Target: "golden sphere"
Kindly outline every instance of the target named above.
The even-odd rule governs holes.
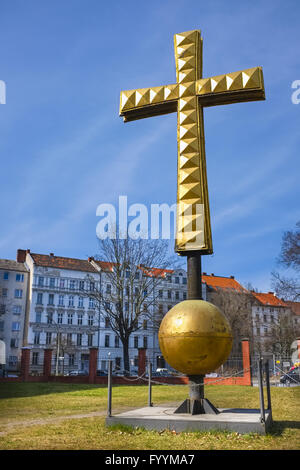
[[[158,336],[160,348],[163,355],[168,364],[178,371],[188,375],[203,375],[213,371],[223,364],[229,355],[231,350],[233,337],[230,326],[226,318],[220,310],[214,305],[208,302],[201,300],[186,300],[174,306],[164,317],[161,323]]]

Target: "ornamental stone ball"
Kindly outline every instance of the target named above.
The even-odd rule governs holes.
[[[232,345],[233,338],[230,326],[224,314],[214,305],[208,302],[201,300],[186,300],[174,306],[163,318],[159,331],[159,343],[161,351],[166,361],[175,369],[187,375],[203,375],[215,370],[226,361],[230,353]]]

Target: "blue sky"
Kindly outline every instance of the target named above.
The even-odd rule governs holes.
[[[276,266],[283,231],[293,228],[300,218],[299,197],[300,106],[291,102],[293,80],[300,80],[300,31],[299,24],[300,4],[298,0],[224,1],[163,0],[150,2],[85,0],[34,0],[5,2],[0,0],[0,79],[6,82],[6,105],[0,104],[1,207],[0,257],[15,259],[17,248],[28,248],[33,251],[81,258],[97,252],[96,225],[96,208],[101,203],[116,203],[120,195],[128,195],[128,204],[175,203],[176,199],[176,115],[172,114],[124,124],[118,114],[120,90],[175,83],[173,34],[199,28],[203,37],[203,76],[207,77],[262,65],[264,73],[266,101],[205,108],[206,152],[214,254],[203,259],[203,271],[227,276],[233,275],[242,283],[250,282],[261,291],[270,291],[270,273]]]

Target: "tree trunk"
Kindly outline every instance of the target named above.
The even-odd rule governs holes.
[[[129,353],[129,339],[127,338],[121,338],[122,343],[123,347],[123,354],[124,366],[125,374],[129,375],[130,373]]]

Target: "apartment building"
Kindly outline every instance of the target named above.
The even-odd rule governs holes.
[[[0,259],[0,339],[5,343],[5,352],[6,368],[12,371],[18,370],[24,338],[24,321],[26,309],[29,273],[24,264],[12,260]]]

